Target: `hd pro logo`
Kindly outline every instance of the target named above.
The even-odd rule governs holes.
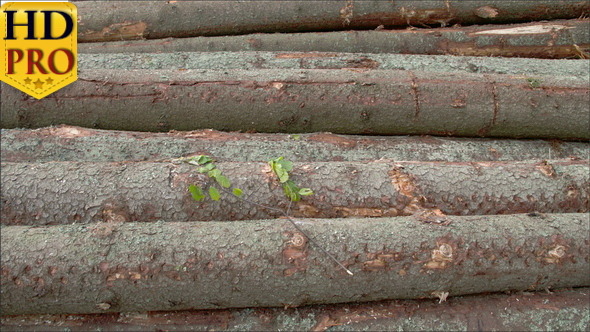
[[[67,2],[8,2],[1,7],[0,23],[2,27],[1,66],[0,80],[38,99],[42,98],[77,80],[77,10],[75,5]]]

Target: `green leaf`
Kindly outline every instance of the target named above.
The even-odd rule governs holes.
[[[220,176],[221,176],[221,171],[218,169],[214,169],[207,172],[207,173],[209,177],[216,178]]]
[[[222,175],[218,175],[220,176],[216,176],[215,179],[219,184],[221,186],[225,188],[229,188],[231,185],[231,184],[228,178]]]
[[[200,155],[198,156],[194,156],[186,158],[183,159],[183,161],[187,163],[192,165],[199,166],[209,163],[213,161],[210,157],[204,155]]]
[[[191,194],[193,199],[196,201],[202,201],[205,197],[205,196],[201,188],[193,184],[191,184],[188,189]]]
[[[288,170],[286,170],[283,166],[283,157],[278,157],[280,158],[273,159],[269,161],[269,165],[270,165],[272,170],[279,179],[280,183],[284,183],[284,182],[288,181],[289,177]]]
[[[293,163],[289,161],[285,160],[283,160],[279,161],[279,163],[284,170],[288,172],[292,171],[293,167]]]
[[[282,168],[280,164],[279,164],[275,170],[275,173],[279,179],[280,183],[284,183],[288,181],[289,179],[289,175],[287,171]]]
[[[187,163],[192,165],[199,166],[198,160],[199,158],[194,156],[192,157],[191,157],[183,159],[182,160]]]
[[[290,138],[294,140],[300,140],[301,138],[301,136],[299,135],[291,135]]]
[[[278,157],[277,159],[273,159],[269,160],[269,162],[268,163],[273,171],[274,173],[278,163]]]
[[[240,197],[243,195],[243,191],[241,189],[237,188],[233,188],[232,192],[235,196]]]
[[[209,163],[204,166],[199,168],[198,171],[198,172],[202,173],[206,173],[216,168],[215,164],[211,163]]]
[[[209,196],[215,201],[219,201],[220,197],[221,197],[219,192],[216,187],[211,186],[210,188],[209,186]]]
[[[301,188],[298,192],[299,195],[303,196],[307,196],[312,195],[314,194],[312,190],[309,188]]]
[[[277,157],[279,158],[271,159],[269,162],[270,166],[274,168],[278,165],[287,171],[291,171],[292,169],[292,162],[284,160],[284,157]]]
[[[198,161],[199,165],[203,165],[209,163],[210,163],[214,160],[208,156],[204,155],[200,155],[198,156],[197,157],[197,163]]]
[[[288,181],[284,183],[283,184],[283,189],[286,196],[292,201],[298,201],[300,200],[299,189],[292,181]]]

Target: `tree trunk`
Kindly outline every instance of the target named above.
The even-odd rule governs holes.
[[[3,228],[1,236],[3,246],[1,283],[3,298],[0,307],[4,315],[27,314],[59,314],[271,306],[298,306],[307,304],[435,297],[512,290],[528,290],[589,285],[588,214],[558,214],[539,217],[523,215],[450,217],[451,225],[444,226],[422,223],[412,217],[362,219],[302,220],[298,225],[355,274],[348,275],[285,220],[234,222],[154,223],[112,223],[42,227],[14,226]]]
[[[290,161],[303,162],[342,161],[362,161],[382,159],[401,161],[433,161],[466,162],[524,160],[542,160],[567,158],[590,159],[588,143],[538,140],[510,140],[451,138],[424,136],[373,136],[339,135],[327,133],[302,134],[298,135],[231,133],[208,130],[185,132],[153,133],[98,130],[67,126],[33,129],[2,129],[0,151],[4,162],[83,161],[90,162],[139,161],[155,161],[201,154],[209,155],[218,161],[241,162],[266,161],[281,156]]]
[[[588,161],[498,162],[397,162],[384,160],[364,162],[329,162],[295,163],[292,178],[300,187],[309,187],[316,193],[292,204],[291,214],[297,217],[325,218],[358,216],[371,217],[410,215],[430,209],[439,209],[447,215],[479,215],[536,212],[546,213],[569,212],[589,212],[590,170]],[[168,163],[136,162],[104,163],[51,162],[47,163],[2,163],[2,224],[29,224],[30,225],[84,223],[100,221],[145,221],[242,220],[281,217],[282,213],[262,208],[240,200],[225,193],[220,201],[194,202],[187,189],[191,183],[206,187],[208,181],[194,166]],[[218,167],[249,200],[275,208],[287,210],[289,202],[275,177],[266,163],[219,163]]]
[[[572,290],[555,290],[551,292],[521,292],[514,294],[492,294],[457,297],[449,297],[445,304],[433,299],[417,300],[399,300],[364,303],[323,305],[284,309],[280,308],[230,309],[160,312],[140,312],[75,315],[12,316],[1,318],[3,331],[37,331],[41,328],[45,331],[62,331],[66,329],[73,331],[138,331],[151,330],[174,331],[178,330],[193,331],[312,331],[319,332],[328,330],[381,331],[405,330],[412,331],[434,331],[438,330],[457,331],[539,331],[543,330],[582,331],[588,324],[589,310],[588,295],[590,288],[579,288]]]
[[[79,68],[86,70],[93,69],[115,69],[119,70],[136,69],[166,69],[170,70],[187,69],[199,69],[226,70],[239,69],[246,70],[269,69],[365,69],[400,70],[455,73],[501,74],[534,76],[546,76],[550,73],[554,76],[573,76],[586,77],[587,61],[573,60],[556,60],[521,58],[507,59],[488,57],[444,56],[434,55],[374,54],[305,52],[270,52],[242,51],[240,52],[183,52],[167,53],[79,54]]]
[[[476,1],[447,0],[425,1],[360,1],[349,0],[316,2],[302,1],[267,1],[263,2],[207,1],[153,1],[139,5],[132,1],[84,2],[77,3],[80,18],[77,38],[81,42],[201,36],[206,35],[228,35],[261,32],[293,32],[362,29],[373,29],[381,25],[388,27],[414,25],[424,26],[428,25],[441,26],[456,24],[512,23],[543,20],[576,18],[590,14],[590,4],[586,1],[541,0],[535,1],[510,1],[498,0]]]
[[[143,53],[188,51],[197,52],[241,51],[330,52],[371,53],[385,53],[449,55],[489,56],[543,58],[578,58],[587,56],[590,49],[590,20],[565,20],[563,21],[537,22],[514,25],[494,25],[408,30],[348,31],[342,32],[264,34],[255,34],[236,36],[202,37],[132,41],[121,41],[79,44],[79,53],[127,53],[132,52]]]
[[[25,127],[34,128],[58,124],[65,124],[106,129],[152,131],[208,129],[271,132],[317,132],[324,131],[353,134],[435,134],[440,135],[545,138],[589,139],[590,115],[587,111],[590,95],[589,78],[537,77],[457,73],[441,73],[368,69],[334,70],[308,70],[262,69],[254,71],[162,70],[97,70],[81,71],[78,81],[41,100],[36,100],[13,88],[2,84],[1,118],[3,128]]]

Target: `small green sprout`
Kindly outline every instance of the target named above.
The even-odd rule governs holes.
[[[225,176],[222,173],[216,166],[213,159],[208,156],[202,155],[186,158],[181,158],[179,160],[194,166],[198,166],[198,172],[207,175],[215,180],[217,184],[223,188],[231,188],[231,181]],[[187,188],[195,201],[203,201],[206,197],[206,196],[202,188],[196,185],[192,184]],[[215,201],[219,201],[221,197],[221,194],[218,189],[210,185],[208,189],[208,194],[211,199]],[[239,198],[244,192],[238,188],[233,188],[232,193]]]
[[[301,198],[301,196],[305,196],[312,195],[313,191],[309,188],[299,188],[289,177],[289,173],[293,168],[293,163],[284,159],[283,157],[277,157],[279,158],[271,159],[269,162],[271,169],[278,178],[282,186],[284,192],[287,197],[292,201],[299,201]]]

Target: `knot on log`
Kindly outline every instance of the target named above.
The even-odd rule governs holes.
[[[443,269],[447,267],[448,263],[453,261],[453,248],[450,244],[444,243],[437,243],[438,247],[431,252],[431,260],[424,265],[425,268],[430,269]]]
[[[302,234],[298,232],[294,233],[287,233],[287,236],[289,236],[289,240],[285,243],[286,245],[282,252],[283,259],[284,263],[291,266],[283,271],[283,275],[287,277],[291,276],[298,272],[305,271],[307,268],[307,258],[308,254],[307,250],[307,245],[308,239]]]
[[[558,245],[553,248],[554,249],[547,251],[547,255],[544,259],[545,262],[550,264],[554,264],[559,263],[559,262],[566,254],[566,249],[563,245]]]

